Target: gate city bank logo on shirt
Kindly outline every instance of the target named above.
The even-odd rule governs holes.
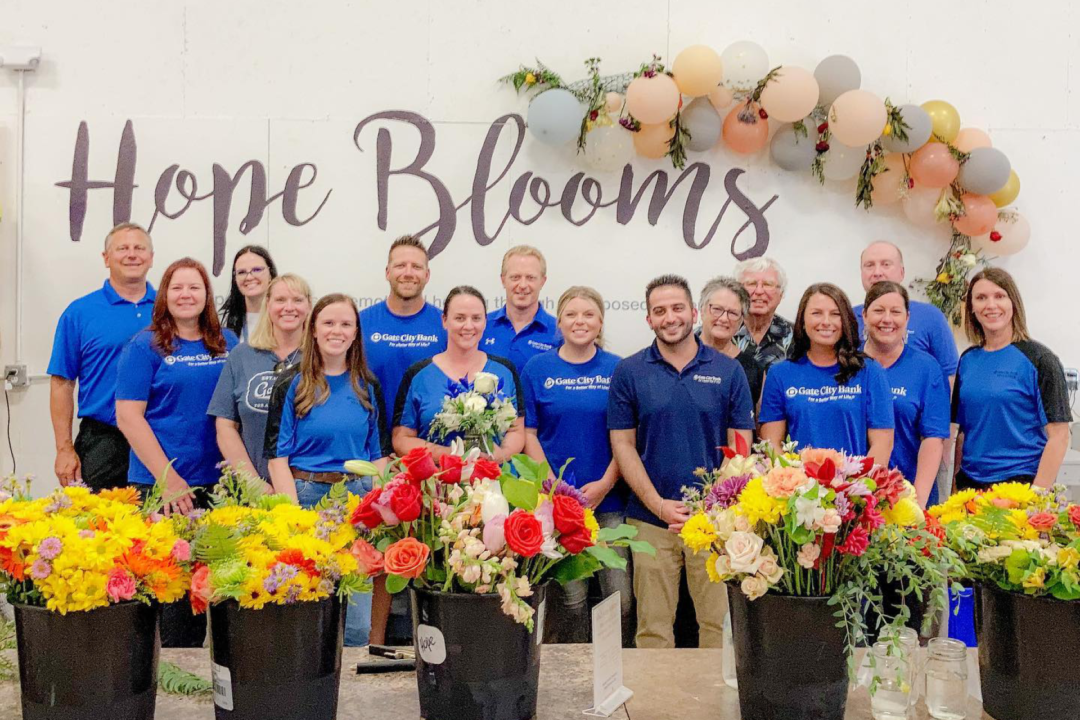
[[[548,351],[554,348],[553,344],[532,340],[531,339],[526,341],[528,346],[532,348],[537,349],[543,351]]]
[[[786,397],[793,398],[800,396],[806,397],[811,402],[818,403],[836,400],[847,400],[854,399],[861,394],[861,384],[841,385],[837,386],[827,385],[819,388],[789,387],[786,391]]]
[[[611,380],[610,376],[599,375],[591,376],[586,375],[573,378],[557,378],[549,377],[544,380],[544,389],[551,389],[557,386],[563,388],[570,390],[609,390]]]
[[[438,342],[438,336],[433,334],[432,335],[420,334],[392,334],[375,332],[370,335],[370,341],[376,344],[383,342],[389,343],[391,347],[426,347]]]
[[[256,374],[249,380],[244,400],[248,408],[256,412],[267,413],[272,392],[278,373],[271,371],[265,371]]]
[[[699,383],[719,385],[723,383],[723,378],[718,376],[714,376],[695,374],[691,378]]]
[[[217,362],[222,362],[229,356],[227,351],[219,356],[213,356],[207,353],[203,353],[192,355],[169,355],[164,357],[165,364],[169,365],[173,365],[179,362],[191,367],[203,366],[213,364]]]

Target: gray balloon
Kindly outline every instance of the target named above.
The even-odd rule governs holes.
[[[772,138],[770,149],[771,155],[775,163],[784,170],[791,171],[808,171],[816,158],[815,138],[796,135],[792,125],[788,124],[781,127]]]
[[[688,104],[681,112],[681,121],[683,125],[690,134],[690,139],[687,145],[689,150],[700,152],[708,150],[716,144],[720,136],[722,128],[722,119],[715,109],[706,97],[699,97]]]
[[[581,104],[573,94],[566,90],[560,88],[545,91],[535,97],[529,104],[527,125],[532,134],[540,141],[550,145],[563,145],[578,137],[584,110]]]
[[[819,105],[828,108],[842,94],[851,90],[858,89],[861,85],[861,73],[855,61],[846,55],[833,55],[822,60],[815,69],[814,75],[819,85]]]
[[[907,142],[900,141],[893,134],[883,137],[883,145],[889,152],[912,153],[924,145],[930,138],[932,130],[932,122],[929,114],[918,105],[907,104],[900,107],[899,111],[903,120],[909,127],[906,131],[908,138]]]
[[[972,149],[969,157],[961,167],[958,177],[959,184],[968,191],[976,194],[987,195],[1001,190],[1010,178],[1011,164],[1006,155],[995,148],[989,147]]]

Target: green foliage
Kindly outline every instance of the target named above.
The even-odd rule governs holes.
[[[528,67],[522,64],[517,71],[499,78],[499,82],[511,84],[517,92],[526,91],[564,87],[563,79],[556,73],[552,71],[537,59],[535,67]]]
[[[188,672],[169,662],[161,660],[158,667],[158,686],[160,690],[168,694],[189,696],[198,696],[212,694],[213,690],[212,682],[192,673]]]
[[[885,166],[885,155],[880,141],[875,141],[868,149],[866,157],[861,167],[858,178],[855,203],[857,207],[861,206],[868,210],[873,206],[872,194],[874,189],[874,179],[883,172],[889,172]]]
[[[629,540],[634,538],[638,535],[638,531],[636,527],[627,524],[623,524],[613,528],[600,528],[597,539],[601,542],[611,542],[619,540]]]
[[[603,567],[602,563],[594,555],[584,552],[577,555],[570,555],[557,562],[548,572],[545,577],[551,578],[562,584],[590,577]]]
[[[599,560],[605,567],[621,570],[625,570],[627,565],[626,559],[621,556],[611,548],[598,545],[586,547],[585,552]]]
[[[16,649],[16,633],[14,623],[0,618],[0,651],[8,651]],[[5,654],[0,654],[0,681],[15,679],[17,672],[17,667],[14,661]]]
[[[207,564],[212,563],[230,558],[238,552],[239,544],[239,538],[234,529],[214,523],[206,526],[195,541],[192,549],[195,560]]]
[[[218,482],[210,493],[210,503],[212,507],[217,508],[229,506],[262,507],[262,500],[269,495],[264,481],[243,470],[234,469],[229,465],[225,465],[222,470],[222,474]]]
[[[370,593],[372,590],[372,584],[370,580],[357,574],[344,576],[339,580],[336,591],[339,598],[344,599],[350,599],[353,594],[358,593]]]
[[[389,594],[396,594],[404,590],[409,585],[409,579],[399,575],[391,574],[386,574],[386,589]]]
[[[674,130],[674,133],[668,144],[668,149],[666,156],[670,157],[674,167],[681,170],[684,166],[686,161],[686,147],[691,138],[690,132],[681,121],[681,110],[678,110],[669,124]]]

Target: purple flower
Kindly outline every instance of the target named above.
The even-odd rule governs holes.
[[[264,582],[264,588],[268,593],[272,595],[276,594],[280,587],[295,577],[299,573],[298,569],[294,566],[283,563],[278,563],[270,572]]]
[[[81,539],[93,539],[95,536],[95,532],[91,530],[81,530],[78,534]]]
[[[205,509],[193,509],[187,516],[188,520],[192,523],[197,522],[205,513]]]
[[[548,479],[543,483],[542,492],[549,496],[562,495],[570,497],[574,499],[584,507],[588,507],[588,501],[584,494],[575,487],[564,480],[557,480]]]
[[[39,558],[32,563],[29,573],[32,578],[36,580],[43,580],[51,575],[52,569],[49,563]]]
[[[38,554],[45,560],[53,560],[63,551],[63,545],[59,538],[51,536],[42,540],[38,549]]]
[[[750,479],[750,475],[741,475],[729,478],[715,485],[706,496],[704,501],[706,512],[718,505],[725,510],[735,504],[740,494]]]
[[[71,506],[72,502],[70,498],[61,491],[57,491],[52,496],[52,502],[43,509],[46,514],[58,512]]]
[[[836,493],[834,500],[835,508],[842,519],[851,511],[851,503],[847,496],[842,493]]]
[[[850,497],[862,497],[871,495],[870,490],[862,480],[858,480],[851,483],[843,492]]]

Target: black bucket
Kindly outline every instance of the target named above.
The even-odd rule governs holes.
[[[1000,720],[1075,720],[1080,717],[1080,689],[1077,684],[1077,670],[1080,666],[1080,601],[1063,601],[1048,597],[1038,598],[1003,590],[995,586],[976,584],[975,625],[978,648],[983,707],[986,713]]]
[[[502,612],[500,596],[492,594],[445,593],[411,588],[414,641],[417,657],[417,678],[421,716],[427,720],[531,720],[536,714],[546,585],[540,585],[527,600],[534,611],[534,633]]]
[[[872,646],[878,639],[880,633],[886,626],[900,615],[902,607],[906,605],[909,611],[909,618],[905,625],[917,632],[923,645],[931,638],[937,636],[940,623],[936,618],[930,620],[924,633],[923,625],[929,613],[931,605],[930,591],[925,592],[921,601],[912,593],[903,596],[900,578],[889,581],[884,573],[879,576],[879,590],[885,615],[879,627],[879,615],[868,605],[864,609],[867,632],[867,646]]]
[[[345,615],[340,601],[334,596],[318,602],[300,602],[289,605],[268,604],[259,610],[241,609],[235,600],[210,606],[211,649],[215,690],[215,715],[218,720],[294,720],[334,720],[337,712]]]
[[[14,605],[23,720],[152,720],[155,710],[159,644],[158,628],[161,607],[132,601],[83,612],[70,612],[64,615],[36,606]]]
[[[776,720],[789,718],[803,720],[843,720],[849,685],[844,629],[836,627],[835,608],[828,605],[829,597],[794,597],[768,593],[753,601],[749,600],[737,585],[728,585],[741,715],[743,720]]]

